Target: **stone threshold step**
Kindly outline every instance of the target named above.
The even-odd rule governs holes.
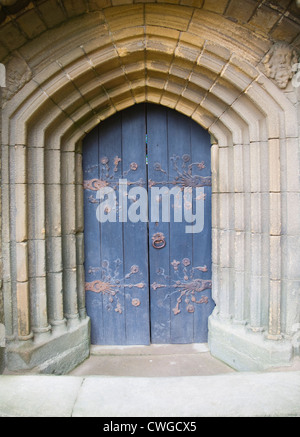
[[[179,355],[184,354],[184,355],[204,353],[205,352],[209,352],[208,343],[199,343],[197,344],[152,344],[148,346],[141,345],[119,346],[91,345],[90,354],[98,356],[103,355],[117,355],[115,356],[124,355],[137,355],[135,356],[144,355]]]

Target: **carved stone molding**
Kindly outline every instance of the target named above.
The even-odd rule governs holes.
[[[4,101],[9,100],[28,82],[29,82],[32,77],[32,73],[27,64],[22,57],[16,54],[10,58],[6,64],[6,88],[3,88],[3,97]]]
[[[284,89],[287,87],[288,83],[292,78],[294,73],[293,69],[293,65],[298,62],[298,55],[296,51],[292,46],[285,42],[281,41],[275,43],[271,48],[265,57],[263,61],[264,72],[268,78],[272,79],[278,86],[279,88]]]

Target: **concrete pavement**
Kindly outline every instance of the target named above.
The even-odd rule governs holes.
[[[237,372],[211,356],[206,345],[186,345],[181,347],[168,345],[163,347],[91,348],[91,357],[66,376],[26,375],[13,375],[8,372],[0,377],[0,417],[100,417],[104,418],[167,417],[172,418],[181,417],[260,417],[277,416],[281,417],[294,416],[300,417],[300,363],[299,359],[292,368],[275,369],[271,372]]]
[[[271,373],[235,373],[220,375],[193,377],[161,377],[147,378],[143,377],[71,376],[19,376],[5,375],[0,377],[0,417],[152,417],[239,417],[300,416],[300,372],[273,372]]]

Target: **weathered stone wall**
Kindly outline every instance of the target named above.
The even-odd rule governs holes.
[[[65,372],[88,355],[89,336],[84,297],[83,199],[80,141],[92,128],[115,112],[144,101],[165,105],[181,112],[209,130],[215,140],[212,146],[213,213],[213,293],[217,306],[210,320],[210,345],[212,353],[239,369],[259,369],[290,363],[297,350],[293,343],[300,330],[299,286],[300,282],[299,141],[297,93],[289,81],[284,87],[266,70],[264,61],[275,40],[284,39],[292,50],[299,47],[300,21],[295,5],[288,2],[216,1],[134,2],[90,0],[63,1],[59,2],[42,1],[28,4],[25,10],[7,15],[0,28],[0,55],[7,67],[8,79],[2,116],[2,199],[5,206],[2,216],[3,282],[8,365],[13,369],[29,369],[35,367],[44,372]]]
[[[4,59],[10,52],[17,49],[49,29],[57,28],[68,20],[90,13],[102,11],[103,22],[108,24],[114,14],[116,19],[113,30],[124,29],[129,25],[135,26],[144,23],[136,14],[130,11],[130,5],[135,4],[134,10],[144,9],[148,25],[160,26],[166,29],[186,30],[191,20],[201,14],[214,14],[214,20],[210,20],[208,15],[208,23],[215,21],[215,25],[211,29],[225,45],[230,44],[230,37],[222,32],[223,25],[221,18],[226,19],[230,23],[243,26],[245,32],[250,31],[254,42],[259,40],[261,35],[267,35],[273,41],[284,40],[299,47],[299,11],[295,2],[270,0],[183,0],[170,0],[166,2],[158,0],[68,0],[57,1],[39,0],[33,2],[27,0],[11,0],[12,6],[0,6],[0,23],[2,22],[0,34],[1,43],[0,52],[0,59]],[[198,33],[198,38],[203,38],[203,34],[207,29],[201,26]],[[111,6],[122,6],[122,13],[117,10],[113,13]],[[179,4],[183,7],[180,16],[176,10]],[[160,9],[163,4],[164,10],[163,14]]]

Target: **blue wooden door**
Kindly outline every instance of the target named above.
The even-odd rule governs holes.
[[[215,306],[211,296],[211,200],[210,145],[208,133],[190,119],[171,110],[157,105],[141,104],[117,114],[101,124],[86,137],[83,146],[84,193],[85,205],[85,253],[86,299],[87,312],[91,319],[91,344],[123,345],[159,343],[190,343],[207,341],[207,331],[208,317]]]

